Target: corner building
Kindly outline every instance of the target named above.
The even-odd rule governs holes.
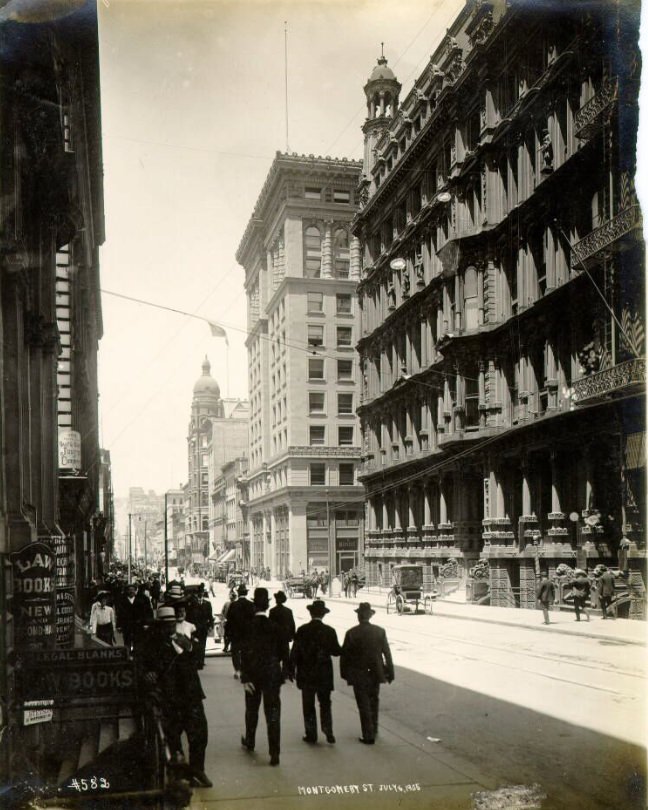
[[[634,189],[638,86],[638,3],[548,4],[467,2],[400,106],[400,85],[382,57],[365,87],[367,112],[361,206],[352,230],[362,243],[363,270],[358,290],[361,323],[358,347],[363,381],[359,412],[364,440],[362,477],[368,502],[365,558],[370,582],[390,582],[390,567],[403,562],[423,562],[428,583],[467,574],[479,559],[488,561],[490,604],[534,607],[536,580],[541,566],[553,574],[560,563],[592,570],[598,562],[616,566],[622,544],[632,618],[645,616],[644,250],[640,211]]]
[[[363,489],[357,480],[360,457],[360,437],[357,415],[359,378],[355,345],[358,339],[356,289],[360,276],[359,244],[351,237],[350,224],[357,209],[356,196],[362,163],[348,160],[277,153],[237,252],[237,260],[244,268],[248,309],[248,340],[250,413],[248,495],[246,506],[250,541],[250,566],[269,569],[277,577],[312,569],[342,571],[359,564],[362,549]]]

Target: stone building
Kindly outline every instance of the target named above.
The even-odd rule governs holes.
[[[0,250],[0,421],[0,555],[4,574],[0,597],[0,784],[24,783],[25,774],[38,772],[33,729],[24,727],[20,695],[28,675],[21,677],[15,666],[21,655],[74,644],[74,622],[91,579],[99,576],[106,537],[108,499],[99,500],[107,469],[98,444],[97,383],[97,350],[102,328],[99,282],[99,246],[104,240],[103,191],[97,16],[95,3],[75,3],[71,13],[63,16],[60,8],[13,8],[0,24],[0,83],[1,87],[0,216],[2,239]]]
[[[244,522],[241,505],[242,497],[239,482],[247,471],[247,457],[241,456],[222,464],[220,475],[215,477],[211,493],[213,517],[213,545],[218,562],[225,563],[229,562],[236,563],[237,567],[249,567],[249,551],[246,547],[247,543],[247,527]]]
[[[491,604],[533,607],[536,579],[541,565],[553,574],[561,563],[593,569],[597,563],[616,564],[623,545],[631,616],[645,611],[644,255],[640,211],[634,189],[639,84],[638,3],[536,4],[468,1],[401,103],[399,83],[382,56],[364,89],[367,101],[361,207],[352,228],[362,244],[363,269],[358,291],[361,313],[359,349],[363,383],[360,407],[368,517],[365,555],[371,581],[389,581],[390,566],[404,562],[423,562],[427,580],[465,573],[480,559],[486,560]]]
[[[308,569],[345,569],[357,564],[362,551],[363,491],[357,480],[360,452],[359,426],[355,412],[358,404],[359,375],[354,347],[358,339],[355,289],[359,279],[360,259],[358,242],[351,237],[350,224],[357,207],[356,193],[361,164],[350,160],[277,153],[235,256],[244,269],[248,305],[248,337],[250,421],[246,507],[250,540],[250,565],[256,569],[267,568],[278,577]]]

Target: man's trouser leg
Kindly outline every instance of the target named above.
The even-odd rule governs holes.
[[[280,721],[281,711],[280,686],[274,686],[263,689],[264,711],[266,719],[268,739],[270,757],[279,756],[280,752]]]
[[[369,691],[370,687],[367,683],[360,685],[353,685],[354,693],[360,717],[361,726],[363,739],[369,741],[374,741],[374,731]]]
[[[250,694],[246,691],[245,694],[245,737],[246,745],[250,748],[254,748],[255,744],[256,728],[257,730],[259,708],[261,701],[262,694],[259,687],[255,687],[254,693]]]
[[[233,667],[236,672],[240,672],[241,666],[241,641],[238,639],[231,639],[231,650]]]
[[[199,700],[185,709],[185,714],[184,727],[187,737],[189,745],[189,764],[192,769],[197,772],[204,772],[205,764],[205,755],[208,739],[208,726],[205,714],[202,700]]]
[[[315,705],[315,698],[316,690],[312,688],[302,688],[302,704],[305,732],[305,736],[310,740],[317,741],[317,721]]]
[[[317,695],[320,707],[320,724],[323,733],[328,736],[333,736],[332,712],[331,697],[331,692],[328,690],[318,690]]]
[[[373,727],[374,737],[378,735],[379,696],[380,684],[376,683],[369,688],[369,695]]]

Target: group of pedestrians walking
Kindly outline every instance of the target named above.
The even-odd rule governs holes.
[[[594,579],[592,583],[584,569],[576,568],[567,584],[571,592],[576,621],[581,622],[581,614],[585,616],[586,620],[590,622],[590,615],[586,607],[592,595],[596,594],[602,614],[602,619],[614,618],[614,614],[610,610],[615,594],[615,575],[603,564],[597,566],[594,572]],[[544,624],[550,624],[549,615],[550,610],[556,599],[556,587],[546,570],[541,573],[541,578],[536,591],[537,604],[543,613]]]

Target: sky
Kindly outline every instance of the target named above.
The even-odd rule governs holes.
[[[247,398],[246,305],[243,271],[234,256],[276,151],[287,151],[285,101],[285,23],[288,30],[288,152],[360,159],[366,108],[363,87],[383,50],[402,85],[403,99],[463,5],[463,0],[331,0],[282,2],[271,0],[154,0],[99,0],[101,80],[106,240],[100,251],[104,332],[99,351],[101,445],[111,452],[114,493],[124,498],[133,485],[161,493],[187,480],[186,441],[193,387],[206,354],[223,396]],[[109,293],[117,293],[197,315],[191,318],[125,300]],[[226,328],[229,342],[213,336],[202,316]]]

